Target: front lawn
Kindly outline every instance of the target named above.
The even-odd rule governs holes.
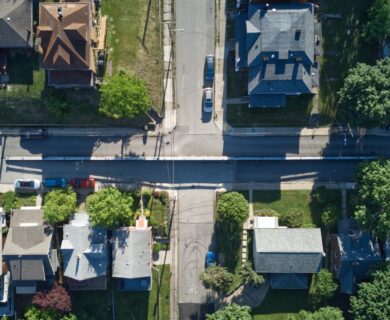
[[[253,320],[285,320],[285,317],[289,314],[297,315],[300,310],[304,309],[308,309],[308,290],[274,290],[270,289],[268,292],[266,297],[260,306],[252,310]]]
[[[234,127],[247,127],[282,126],[302,127],[307,126],[309,122],[312,105],[312,95],[304,95],[296,97],[291,96],[286,98],[286,106],[279,108],[260,108],[262,107],[249,108],[247,104],[233,104],[227,105],[227,122]]]

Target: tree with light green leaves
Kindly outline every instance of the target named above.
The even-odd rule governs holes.
[[[107,79],[100,88],[100,93],[101,95],[99,111],[103,114],[114,119],[129,118],[134,118],[144,114],[150,109],[151,105],[150,93],[145,82],[135,74],[128,74],[122,71],[122,72]]]
[[[77,203],[77,196],[70,186],[69,188],[65,189],[56,189],[51,191],[44,196],[44,207],[43,205],[44,220],[52,224],[64,222],[69,218],[69,216],[75,212]]]
[[[86,211],[88,212],[90,219],[92,225],[110,228],[130,225],[133,216],[132,207],[134,201],[131,195],[124,193],[113,187],[107,187],[87,197],[86,202]]]
[[[263,276],[257,273],[253,270],[252,263],[248,261],[242,265],[239,270],[238,273],[240,277],[241,281],[241,283],[247,285],[251,285],[255,287],[257,287],[265,282],[265,280]]]
[[[342,120],[354,126],[363,127],[385,126],[390,125],[390,80],[390,57],[382,60],[378,60],[376,64],[372,66],[362,63],[358,63],[354,68],[350,69],[343,86],[338,93],[339,97],[339,108],[341,119]]]
[[[357,205],[354,214],[355,218],[361,226],[370,231],[374,231],[377,235],[383,239],[387,238],[390,234],[390,160],[379,160],[377,161],[366,162],[360,165],[357,176]]]
[[[337,283],[334,281],[332,273],[326,269],[322,269],[319,273],[313,275],[312,284],[309,291],[309,301],[312,307],[317,308],[321,306],[326,304],[327,300],[331,299],[334,295],[338,287]]]
[[[248,218],[249,214],[249,205],[247,201],[244,196],[240,193],[236,192],[228,192],[221,195],[220,199],[218,200],[217,209],[217,218],[221,223],[225,224],[229,224],[241,226]]]
[[[377,320],[390,319],[390,265],[389,265],[383,270],[379,270],[374,273],[371,282],[364,282],[359,284],[358,287],[357,294],[350,299],[351,311],[354,320]]]
[[[214,290],[227,293],[234,280],[234,275],[228,272],[226,268],[219,266],[212,266],[205,269],[206,270],[200,274],[200,279],[205,287],[209,287]]]
[[[365,28],[364,32],[364,36],[367,40],[376,42],[381,43],[390,37],[390,0],[375,0],[368,12],[368,21]]]
[[[229,305],[222,309],[215,312],[215,313],[206,315],[206,320],[252,320],[251,311],[250,307],[248,306],[242,306],[233,303],[233,304]]]
[[[344,320],[344,318],[342,312],[339,308],[331,307],[324,307],[314,312],[310,312],[303,310],[300,311],[297,320]]]

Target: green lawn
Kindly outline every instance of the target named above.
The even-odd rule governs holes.
[[[327,19],[322,22],[322,34],[323,55],[321,59],[320,91],[319,98],[319,107],[320,113],[324,116],[321,122],[323,124],[335,119],[337,116],[337,93],[343,83],[349,69],[354,66],[359,62],[373,63],[377,57],[377,46],[365,43],[362,38],[362,32],[367,16],[367,10],[370,6],[373,0],[347,0],[343,1],[335,0],[326,0],[321,5],[323,13],[341,14],[343,19]]]
[[[170,320],[170,303],[169,299],[170,291],[170,270],[168,265],[158,267],[160,274],[153,269],[153,284],[151,292],[125,292],[113,291],[112,284],[109,285],[107,290],[103,291],[81,291],[72,293],[73,311],[79,319],[100,320],[112,320],[113,301],[115,301],[115,318],[118,320]],[[159,274],[161,278],[161,287],[158,286],[159,280]]]
[[[124,1],[120,0],[102,1],[102,13],[108,16],[108,32],[107,37],[109,48],[109,58],[112,62],[112,71],[115,73],[121,70],[138,73],[147,82],[151,91],[153,103],[158,108],[161,104],[163,73],[163,53],[160,34],[160,11],[158,5],[163,2],[148,0],[149,1],[133,0]]]
[[[285,320],[285,317],[290,313],[296,315],[300,310],[308,308],[308,294],[307,290],[274,290],[270,289],[268,293],[262,304],[258,307],[252,310],[253,320]]]
[[[320,226],[320,212],[318,207],[314,201],[312,201],[311,190],[262,190],[253,192],[253,205],[254,213],[258,210],[268,208],[275,210],[280,214],[286,213],[293,209],[297,209],[304,213],[304,223],[307,224],[311,223]]]
[[[16,208],[19,208],[23,206],[35,206],[36,204],[36,194],[24,193],[26,194],[16,194],[15,200],[15,204]]]

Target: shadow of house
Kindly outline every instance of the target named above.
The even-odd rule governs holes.
[[[3,256],[7,264],[8,269],[11,273],[12,285],[15,289],[17,294],[33,294],[37,291],[37,286],[45,287],[53,284],[55,277],[55,273],[58,267],[57,250],[53,248],[53,227],[43,221],[43,213],[41,209],[22,209],[14,211],[11,217],[10,228],[7,237],[3,252]]]
[[[107,286],[107,272],[109,257],[108,258],[107,230],[103,228],[90,226],[89,221],[89,216],[85,213],[76,213],[72,218],[69,224],[64,226],[63,239],[61,246],[61,250],[63,258],[63,262],[64,276],[68,285],[70,290],[105,290]]]
[[[5,262],[2,262],[2,265],[0,277],[0,313],[1,315],[12,316],[14,315],[14,291],[12,287],[10,286],[11,276]],[[2,245],[0,248],[0,261],[2,261]]]
[[[314,85],[313,78],[313,72],[315,64],[314,15],[314,7],[312,3],[300,4],[285,3],[281,4],[262,4],[250,2],[247,11],[239,11],[237,16],[236,31],[235,64],[236,72],[243,68],[248,68],[248,91],[250,107],[282,107],[286,105],[286,96],[294,96],[304,94],[310,94]]]
[[[113,230],[113,234],[112,241],[113,245],[112,252],[113,256],[112,261],[112,275],[116,282],[117,288],[121,291],[150,291],[152,287],[152,236],[151,227],[143,226],[145,227],[130,227]]]
[[[269,221],[273,217],[255,217],[254,237],[253,246],[255,271],[264,274],[268,274],[270,278],[270,285],[272,289],[307,289],[309,285],[309,275],[320,272],[324,255],[321,233],[320,228],[292,228],[278,227],[277,217],[273,223]]]

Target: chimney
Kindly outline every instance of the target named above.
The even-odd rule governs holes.
[[[62,8],[60,5],[57,9],[58,17],[59,20],[61,20],[63,16],[62,9]]]

